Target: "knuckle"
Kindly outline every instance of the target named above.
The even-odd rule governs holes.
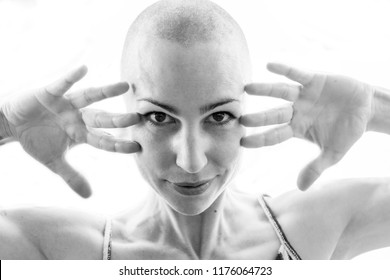
[[[84,100],[85,100],[87,104],[89,104],[93,102],[92,98],[90,97],[89,92],[88,90],[84,90],[83,93]]]
[[[65,84],[69,86],[73,85],[73,83],[70,79],[69,81],[69,78],[65,78],[64,81]]]
[[[284,114],[283,110],[277,110],[276,115],[277,113],[277,123],[282,123],[284,120]]]
[[[101,149],[104,147],[104,141],[103,137],[100,137],[98,141],[98,148]]]
[[[95,127],[101,127],[102,125],[102,123],[100,115],[96,115],[94,119],[94,123]]]
[[[109,97],[107,93],[105,92],[104,88],[100,88],[100,95],[104,98],[108,98]]]
[[[289,95],[289,89],[290,89],[289,85],[283,84],[281,94],[281,98],[286,99],[288,99]]]
[[[268,95],[271,96],[272,96],[275,90],[275,86],[272,84],[269,85]]]
[[[268,111],[264,113],[263,122],[265,125],[269,124],[269,123],[272,119],[272,117],[270,115],[274,114],[272,112],[272,110],[270,111]]]
[[[55,94],[46,87],[44,87],[43,90],[44,93],[52,96],[53,95]]]
[[[54,160],[50,160],[50,161],[44,163],[46,167],[47,166],[51,171],[56,172],[57,170],[57,165],[55,161]]]
[[[264,135],[265,134],[260,134],[258,137],[259,146],[263,146],[266,145],[266,139]]]
[[[110,126],[114,128],[121,126],[119,125],[120,123],[120,118],[116,117],[113,117],[109,119]]]
[[[78,129],[72,126],[68,128],[67,132],[69,137],[76,142],[80,143],[85,141],[84,133],[83,133]]]

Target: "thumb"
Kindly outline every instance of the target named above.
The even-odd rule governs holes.
[[[304,191],[310,187],[321,175],[326,169],[335,164],[343,157],[345,153],[341,153],[327,150],[323,150],[317,158],[313,160],[302,169],[298,177],[297,184],[300,190]]]
[[[55,160],[50,163],[46,164],[47,167],[55,173],[62,177],[65,182],[79,195],[84,198],[88,198],[92,194],[90,186],[88,182],[83,175],[82,175],[68,163],[64,157],[62,157]]]

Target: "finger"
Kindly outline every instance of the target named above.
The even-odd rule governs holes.
[[[86,66],[81,66],[68,74],[63,78],[62,78],[48,86],[37,92],[36,97],[41,104],[47,109],[53,113],[58,115],[65,111],[69,111],[74,108],[70,104],[66,100],[61,97],[71,86],[85,76],[87,72]]]
[[[91,189],[89,184],[87,180],[76,170],[67,162],[65,158],[60,158],[46,164],[47,167],[55,173],[62,177],[65,182],[79,195],[84,198],[88,198],[91,194]]]
[[[280,98],[290,101],[294,101],[298,98],[300,91],[300,87],[295,85],[291,85],[282,83],[274,83],[276,84],[268,83],[253,83],[245,86],[245,90],[248,94],[262,96],[267,96],[271,97]]]
[[[99,149],[113,152],[124,153],[135,153],[141,150],[140,145],[136,142],[120,139],[114,138],[112,135],[91,129],[87,135],[87,139],[86,143],[87,143]]]
[[[77,82],[83,78],[86,74],[88,70],[86,66],[83,65],[70,72],[64,77],[47,86],[44,90],[45,93],[54,96],[61,96],[67,91]]]
[[[298,177],[297,184],[299,189],[304,191],[310,187],[320,176],[326,169],[340,161],[345,154],[346,153],[342,153],[331,151],[323,151],[319,156],[302,169]]]
[[[248,136],[242,138],[240,143],[242,147],[249,148],[256,148],[278,144],[283,142],[293,137],[293,132],[291,126],[287,125],[281,125],[277,127],[261,133]]]
[[[68,136],[75,144],[84,143],[87,141],[87,136],[88,132],[85,127],[85,126],[81,124],[69,123],[64,125],[65,132],[66,132]]]
[[[68,98],[73,106],[76,108],[82,108],[92,104],[92,103],[108,98],[117,96],[127,92],[129,88],[129,84],[126,82],[120,82],[114,84],[102,87],[94,88],[90,88],[69,94]]]
[[[240,123],[247,127],[265,126],[268,125],[280,124],[289,122],[292,118],[293,114],[293,108],[291,104],[290,105],[278,108],[274,108],[263,112],[251,114],[243,115],[240,119]]]
[[[124,114],[118,114],[110,113],[100,110],[91,109],[87,109],[82,112],[82,117],[86,125],[90,127],[97,128],[122,128],[131,126],[139,122],[140,118],[138,114],[134,113]]]
[[[312,80],[313,74],[284,64],[278,63],[270,63],[268,64],[267,65],[267,69],[272,72],[276,74],[282,75],[286,77],[303,85],[307,84]]]

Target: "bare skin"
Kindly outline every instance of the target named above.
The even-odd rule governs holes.
[[[143,208],[124,213],[113,220],[113,259],[153,259],[273,259],[280,245],[276,236],[259,205],[256,198],[227,189],[212,205],[199,215],[194,217],[193,222],[201,221],[201,226],[196,234],[185,231],[194,227],[179,227],[178,222],[185,218],[165,204],[161,204],[160,198],[155,196]],[[268,199],[270,206],[275,213],[290,242],[303,259],[348,259],[368,251],[390,245],[390,194],[389,181],[386,177],[382,179],[359,179],[330,182],[323,186],[315,186],[307,192],[293,191],[279,197]],[[1,259],[102,259],[103,233],[105,222],[103,217],[71,211],[67,209],[52,209],[37,208],[1,211],[0,226]],[[386,123],[386,93],[345,77],[331,76],[332,80],[336,79],[337,83],[320,83],[325,76],[312,75],[313,81],[308,85],[302,85],[302,89],[298,92],[298,103],[301,93],[321,95],[319,106],[328,107],[327,102],[339,104],[336,98],[350,93],[355,96],[360,94],[371,99],[370,108],[366,107],[370,114],[366,122],[359,122],[367,127],[385,131],[383,124]],[[341,116],[354,114],[356,110],[361,113],[362,103],[350,103],[349,106],[340,108]],[[324,126],[320,119],[314,122],[313,129],[326,132],[340,122],[335,117],[335,123]],[[294,116],[300,117],[307,108],[312,108],[315,104],[302,102],[302,107],[296,105]],[[348,83],[360,83],[353,88],[370,89],[357,92],[343,91],[344,80]],[[353,139],[346,139],[347,143],[353,142],[361,127],[356,127],[356,133],[347,133],[343,139],[350,135]],[[328,96],[334,92],[334,85],[340,94]],[[349,109],[351,114],[345,114],[345,108]],[[321,84],[320,88],[312,85]],[[328,139],[315,138],[321,141]],[[290,87],[296,92],[296,88]]]
[[[300,173],[297,184],[300,189],[267,200],[291,244],[303,259],[349,259],[370,250],[390,246],[390,187],[388,178],[346,180],[317,185],[315,181],[325,169],[338,162],[367,130],[390,133],[390,93],[347,77],[310,72],[275,63],[267,65],[270,71],[287,77],[295,83],[250,84],[250,63],[244,36],[236,23],[208,1],[160,1],[152,9],[147,11],[127,38],[122,63],[122,79],[126,82],[69,93],[69,88],[86,74],[86,67],[80,67],[53,84],[3,104],[0,109],[0,138],[18,140],[27,153],[64,179],[73,190],[84,198],[92,194],[88,182],[66,160],[66,152],[76,144],[83,143],[112,152],[133,153],[139,169],[151,188],[151,193],[139,207],[112,218],[112,259],[274,259],[281,244],[255,196],[236,192],[234,178],[243,148],[256,148],[280,143],[292,137],[302,138],[318,144],[321,154]],[[0,214],[0,259],[102,259],[105,217],[64,209],[33,208],[2,210]],[[286,106],[246,116],[243,110],[244,94],[265,95],[290,101]],[[93,102],[126,93],[128,114],[113,114],[84,108]],[[115,138],[102,132],[98,128],[119,128],[130,127],[132,141]],[[187,35],[204,35],[204,30],[212,33],[182,45],[174,37],[188,26]],[[245,135],[245,127],[271,125],[277,125],[271,130],[257,135]],[[163,8],[184,12],[178,16],[169,12],[153,27]],[[163,37],[150,31],[165,26],[170,27]],[[214,21],[216,30],[204,25],[205,19]]]
[[[127,83],[120,83],[98,88],[90,88],[65,94],[75,83],[84,77],[87,72],[87,68],[83,66],[76,69],[57,81],[45,87],[14,98],[1,106],[1,112],[4,119],[4,128],[1,134],[1,138],[19,141],[25,151],[35,159],[63,178],[74,191],[83,197],[91,196],[91,189],[85,178],[66,161],[65,156],[67,150],[77,144],[85,143],[104,150],[125,153],[131,153],[139,150],[139,144],[115,138],[95,128],[115,128],[131,126],[139,121],[138,116],[133,114],[112,114],[97,110],[83,108],[95,102],[122,94],[127,91],[129,87]]]
[[[279,241],[255,198],[244,194],[235,195],[235,201],[230,205],[235,208],[220,210],[216,204],[206,211],[203,233],[204,243],[199,244],[201,250],[196,251],[185,238],[185,234],[172,224],[173,220],[157,210],[154,216],[146,215],[139,215],[146,209],[135,209],[118,217],[113,220],[112,259],[274,259],[280,245]],[[388,231],[388,215],[377,221],[372,219],[375,214],[380,214],[372,210],[372,200],[381,201],[377,197],[383,194],[379,188],[385,188],[378,179],[371,182],[358,182],[338,182],[338,186],[326,186],[327,190],[303,194],[298,191],[293,191],[280,197],[268,200],[290,242],[303,259],[349,259],[367,251],[389,245],[384,233]],[[2,259],[102,259],[104,218],[63,209],[25,209],[2,213]],[[352,188],[372,197],[363,199],[361,194],[355,194],[355,203],[347,208],[343,207],[347,194],[343,195],[343,191],[349,195]],[[367,208],[361,209],[360,213],[340,215],[341,211],[355,211],[361,203],[366,203],[370,212],[366,217],[356,218]],[[370,188],[375,189],[379,193],[375,196]],[[383,200],[382,209],[388,207]],[[307,207],[311,207],[312,211],[307,211]]]

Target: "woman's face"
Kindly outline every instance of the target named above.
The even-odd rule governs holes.
[[[130,107],[142,116],[141,122],[132,128],[132,138],[141,145],[142,149],[136,156],[136,162],[142,174],[158,194],[175,210],[186,215],[196,215],[207,209],[223,191],[238,165],[240,150],[240,141],[245,131],[238,121],[242,113],[244,80],[238,54],[226,51],[223,46],[216,44],[199,44],[186,48],[171,42],[162,41],[146,46],[139,58],[139,75],[134,84]]]

